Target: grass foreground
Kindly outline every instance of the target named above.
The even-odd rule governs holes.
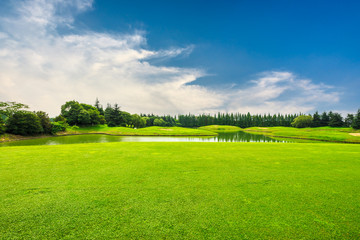
[[[243,129],[243,131],[254,134],[258,134],[276,138],[282,137],[285,138],[294,138],[306,140],[331,141],[333,142],[356,143],[360,143],[360,130],[355,130],[351,128],[341,128],[329,127],[307,128],[280,127],[252,127],[250,128]]]
[[[97,126],[86,127],[82,127],[75,129],[69,127],[66,131],[62,133],[62,135],[77,134],[90,134],[99,133],[115,135],[134,136],[213,136],[218,134],[210,131],[198,129],[191,128],[175,127],[164,127],[154,126],[136,129],[131,128],[127,127],[109,127],[106,125],[99,125]]]
[[[0,238],[5,239],[210,239],[358,239],[360,229],[360,145],[331,144],[233,143],[131,143],[127,142],[46,146],[8,147],[0,148]]]

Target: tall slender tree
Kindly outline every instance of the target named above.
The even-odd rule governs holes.
[[[352,123],[352,128],[356,129],[360,129],[360,109],[358,109],[357,114],[356,114]]]

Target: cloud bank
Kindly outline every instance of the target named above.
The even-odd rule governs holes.
[[[227,90],[196,85],[196,80],[207,75],[204,70],[196,68],[183,68],[151,65],[150,60],[157,58],[170,58],[182,55],[190,55],[194,47],[151,50],[147,47],[145,35],[141,32],[114,34],[77,29],[73,25],[75,15],[93,8],[93,0],[27,0],[25,1],[13,1],[14,9],[6,16],[1,16],[0,27],[0,101],[15,101],[29,104],[33,109],[46,111],[52,116],[59,114],[60,106],[67,101],[75,99],[81,102],[93,103],[97,96],[103,103],[118,103],[124,110],[135,113],[175,114],[180,113],[211,113],[219,111],[234,111],[258,113],[276,113],[305,112],[313,110],[322,103],[333,103],[339,101],[339,93],[332,91],[331,87],[320,84],[314,84],[311,80],[299,79],[291,72],[268,72],[260,74],[258,78],[249,82],[248,86],[241,88],[234,87]],[[64,33],[63,29],[72,30]]]

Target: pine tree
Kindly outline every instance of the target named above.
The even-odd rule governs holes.
[[[329,124],[329,117],[326,112],[323,112],[321,116],[321,126],[328,126]]]
[[[338,113],[332,113],[331,111],[331,115],[329,114],[330,115],[329,126],[334,127],[342,127],[344,125],[342,116]]]
[[[322,123],[321,120],[320,116],[317,110],[313,115],[312,127],[320,127]]]
[[[352,128],[356,129],[360,129],[360,108],[355,116],[352,124]]]
[[[95,105],[94,105],[97,109],[98,110],[100,115],[104,116],[104,112],[103,108],[98,99],[99,98],[96,98]]]

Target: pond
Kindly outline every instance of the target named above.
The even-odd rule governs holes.
[[[256,135],[240,131],[238,132],[224,133],[220,133],[216,136],[205,137],[193,136],[124,136],[117,136],[101,134],[96,134],[76,135],[66,136],[50,137],[33,139],[16,141],[10,142],[0,143],[0,147],[9,146],[45,145],[73,144],[80,143],[92,143],[115,142],[284,142],[282,143],[294,142],[289,139],[279,140],[273,139],[269,137],[261,135]]]

